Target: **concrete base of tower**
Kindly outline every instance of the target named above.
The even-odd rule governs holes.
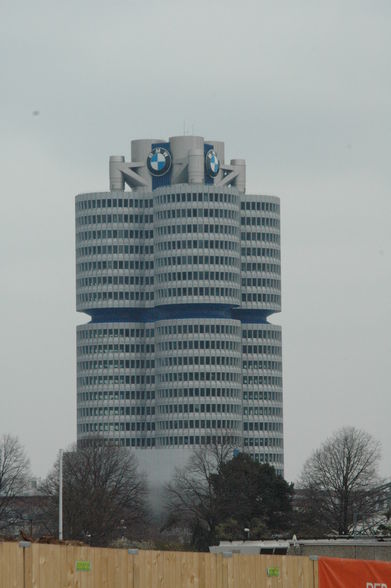
[[[166,496],[165,487],[174,477],[176,468],[182,468],[187,464],[193,452],[192,448],[179,447],[181,448],[169,448],[135,449],[134,453],[138,461],[140,472],[146,476],[149,490],[149,502],[154,516],[159,519],[164,519],[166,507],[165,508]]]

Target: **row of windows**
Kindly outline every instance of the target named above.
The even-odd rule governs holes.
[[[241,430],[241,422],[228,419],[218,420],[211,419],[213,420],[199,420],[159,421],[157,424],[157,430],[162,431],[166,430],[201,429],[213,430],[218,429]]]
[[[243,345],[243,354],[263,354],[263,349],[266,347],[262,345]],[[277,354],[280,354],[280,349],[281,348],[277,347],[275,349]]]
[[[277,346],[267,346],[257,346],[258,349],[262,349],[262,355],[276,355],[281,357],[281,347]],[[260,367],[256,360],[247,361],[243,360],[242,367],[245,369],[259,369]],[[248,352],[244,349],[246,349],[250,346],[244,346],[242,350],[244,354]]]
[[[241,241],[251,241],[268,242],[272,242],[280,245],[280,234],[271,233],[241,232]]]
[[[274,258],[280,260],[280,252],[279,248],[274,249],[272,248],[250,247],[241,247],[241,257],[247,256],[262,257]]]
[[[282,371],[282,363],[279,361],[275,361],[257,360],[257,369],[265,370]],[[243,375],[243,383],[254,384],[258,384],[259,376],[251,376]],[[255,364],[253,367],[255,368]]]
[[[232,257],[208,255],[184,255],[182,256],[158,258],[157,266],[198,264],[203,265],[239,265],[237,257]],[[77,252],[79,257],[87,255],[121,255],[138,254],[142,253],[149,254],[153,254],[153,245],[134,246],[132,245],[97,245],[90,247],[78,247]],[[105,269],[108,267],[115,269],[153,269],[153,261],[138,261],[129,260],[125,261],[118,261],[114,267],[110,261],[99,262],[99,267],[96,263],[92,264],[78,264],[77,268],[83,271],[94,269]],[[251,262],[241,263],[242,271],[261,271],[280,272],[280,265]],[[252,255],[256,256],[280,258],[279,249],[264,248],[242,248],[242,255]]]
[[[222,435],[192,435],[188,436],[150,437],[114,438],[110,441],[120,446],[135,447],[172,446],[185,445],[208,445],[218,443],[225,443],[228,441],[234,445],[240,446],[242,442],[241,437]],[[253,453],[249,454],[251,458],[262,463],[283,463],[283,455],[278,453],[265,453]],[[89,432],[93,433],[106,431],[115,432],[115,423],[108,424],[105,430],[102,423],[96,423],[89,426]],[[244,438],[244,446],[260,446],[265,447],[265,451],[269,450],[256,438]],[[78,433],[87,433],[87,425],[83,424],[78,424]],[[277,474],[282,475],[282,470],[276,469]],[[277,446],[282,447],[282,440]]]
[[[253,361],[242,361],[242,367],[245,371],[246,369],[250,370],[273,369],[275,369],[268,366],[265,366],[265,362],[262,360],[255,360]],[[281,354],[281,349],[279,348],[274,348],[278,350],[276,354],[280,356]]]
[[[274,406],[257,406],[251,407],[245,406],[247,407],[243,407],[243,415],[254,416],[282,416],[282,408]]]
[[[230,256],[198,255],[179,256],[157,258],[156,263],[157,267],[176,266],[187,265],[204,265],[211,266],[215,265],[222,266],[240,267],[240,262],[238,258]]]
[[[229,193],[220,193],[206,192],[204,193],[168,193],[155,196],[155,203],[160,205],[163,204],[185,202],[217,202],[235,204],[239,204],[239,196]]]
[[[155,328],[156,334],[160,336],[183,334],[183,335],[204,334],[212,334],[231,335],[240,336],[240,327],[230,324],[201,324],[183,324],[163,325]]]
[[[237,373],[223,372],[203,372],[187,373],[177,372],[173,373],[157,374],[157,383],[172,382],[189,382],[196,381],[219,382],[241,382],[241,375]],[[79,386],[111,385],[132,384],[154,384],[156,376],[148,374],[146,375],[134,375],[130,376],[122,375],[100,375],[78,376],[77,381]],[[258,385],[282,386],[282,378],[275,376],[258,376]],[[243,399],[257,399],[254,395],[256,392],[243,391]],[[260,400],[263,393],[265,399],[281,399],[277,398],[266,398],[265,395],[273,393],[265,391],[257,393]],[[243,384],[249,384],[250,382],[244,380],[245,376],[243,378]]]
[[[118,260],[108,261],[104,261],[84,262],[77,263],[76,268],[78,272],[99,271],[108,269],[133,270],[152,270],[154,266],[153,260],[150,261],[146,260],[141,261],[135,260]]]
[[[217,443],[221,443],[228,437],[225,435],[221,436],[217,435],[197,435],[193,436],[189,436],[180,436],[158,437],[156,439],[157,444],[164,447],[169,446],[203,445],[209,446],[208,445]],[[233,444],[239,445],[241,442],[241,438],[233,436],[229,438]]]
[[[204,234],[221,234],[239,236],[239,231],[237,227],[230,225],[187,224],[185,225],[170,225],[156,228],[156,234],[160,236],[197,233]],[[125,230],[110,230],[84,231],[77,233],[76,238],[77,243],[79,243],[93,239],[101,240],[108,239],[134,239],[138,240],[145,239],[153,240],[154,236],[154,230]],[[280,239],[279,234],[272,233],[240,232],[240,240],[253,241],[280,243]],[[138,246],[129,246],[123,251],[133,253]],[[105,245],[97,249],[96,247],[91,251],[100,253],[104,253]],[[187,245],[182,245],[183,249]],[[182,243],[187,243],[183,240]],[[146,246],[148,253],[148,246]]]
[[[245,447],[249,446],[274,447],[283,447],[283,439],[274,437],[270,438],[258,437],[246,437],[242,440]],[[280,455],[282,459],[282,454],[280,454]]]
[[[282,439],[273,437],[270,439],[264,439],[261,437],[245,437],[243,440],[243,445],[246,447],[283,447],[284,445]],[[273,461],[283,463],[283,457],[284,457],[282,453],[278,453],[276,454],[269,454],[269,456],[265,454],[265,461],[270,461],[273,457]]]
[[[275,454],[265,454],[253,453],[249,453],[250,457],[255,461],[261,463],[269,463],[273,465],[277,463],[283,464],[283,455]],[[280,467],[275,467],[276,474],[283,477],[283,471]],[[249,446],[245,443],[245,447]]]
[[[203,225],[199,224],[187,224],[185,225],[172,225],[162,226],[155,229],[156,235],[161,236],[180,234],[189,234],[193,233],[208,234],[206,233],[215,234],[221,234],[239,236],[240,232],[238,227],[230,225],[218,225],[214,224],[209,225],[207,224]]]
[[[256,400],[273,401],[282,402],[282,392],[278,391],[269,390],[257,391],[248,391],[244,390],[242,396],[244,400]],[[263,376],[261,384],[271,386],[282,386],[282,378],[274,376]]]
[[[99,208],[142,208],[153,208],[153,200],[151,199],[113,198],[102,199],[82,200],[76,202],[76,210],[79,211],[94,209]]]
[[[214,435],[210,436],[198,435],[183,436],[148,438],[144,437],[140,438],[137,437],[115,438],[110,441],[122,447],[132,447],[136,448],[147,447],[154,447],[157,445],[164,447],[168,446],[201,445],[209,445],[212,443],[222,443],[225,436]],[[260,463],[283,464],[283,455],[276,453],[249,453],[250,457],[255,461]],[[238,437],[231,437],[231,443],[237,445],[241,445],[241,439]],[[280,468],[276,467],[276,471],[277,475],[282,476],[284,471]],[[249,444],[245,438],[244,443],[246,448]],[[79,425],[78,432],[82,432],[81,425]],[[99,431],[95,428],[93,432]]]
[[[241,264],[241,268],[242,272],[257,272],[280,273],[280,266],[279,264],[248,262]]]
[[[98,375],[80,376],[76,379],[79,386],[91,386],[102,385],[109,386],[113,385],[134,384],[140,385],[141,384],[146,384],[146,385],[155,383],[155,375],[134,375],[130,376],[120,375]]]
[[[242,361],[240,358],[210,355],[204,356],[179,356],[160,358],[156,358],[156,367],[178,367],[194,365],[198,366],[213,365],[226,367],[231,366],[241,367]],[[134,359],[130,360],[116,359],[96,359],[94,360],[77,362],[78,368],[82,370],[97,369],[124,369],[128,368],[137,369],[154,369],[155,365],[155,360],[151,359]],[[280,371],[283,368],[281,362],[257,360],[257,369],[264,369]],[[258,376],[246,376],[243,376],[243,383],[254,384],[258,384]],[[194,342],[200,344],[199,349],[206,349],[203,340],[199,342]],[[136,349],[142,346],[138,345],[134,345],[135,351],[140,352]],[[198,349],[198,344],[193,347]]]
[[[167,298],[187,296],[224,297],[235,298],[235,299],[239,298],[240,294],[239,290],[235,288],[217,287],[199,287],[195,287],[171,288],[165,288],[157,290],[157,296],[160,298]]]
[[[161,446],[208,445],[218,443],[223,443],[227,441],[227,436],[211,435],[194,435],[186,436],[181,436],[157,437],[156,439],[152,437],[114,438],[110,440],[117,445],[136,448]],[[260,463],[283,464],[283,455],[279,453],[264,453],[249,453],[250,457]],[[244,438],[244,447],[250,447],[259,446],[258,439]],[[231,436],[229,440],[234,445],[240,446],[242,441],[240,437]],[[85,426],[80,424],[78,427],[78,433],[86,433]],[[103,431],[103,429],[99,430],[97,423],[90,432],[95,433]],[[282,469],[276,468],[277,475],[283,475]],[[114,431],[114,425],[106,430]],[[282,448],[282,439],[280,445]]]
[[[242,287],[256,287],[280,289],[281,285],[281,281],[279,279],[265,278],[242,278],[241,283]]]
[[[78,402],[102,402],[124,400],[155,400],[155,390],[131,390],[133,391],[125,390],[110,390],[108,391],[98,391],[78,392],[77,396],[78,398]]]
[[[211,387],[199,388],[197,387],[181,388],[177,387],[158,390],[157,394],[158,398],[193,398],[204,397],[209,399],[214,397],[219,398],[232,398],[241,399],[241,390],[237,388],[223,387],[224,388],[216,387]]]
[[[170,404],[158,405],[157,410],[157,414],[171,414],[204,413],[224,413],[241,414],[241,407],[236,404],[192,404]]]
[[[124,275],[114,276],[109,275],[107,276],[97,276],[82,278],[77,278],[76,283],[78,288],[95,286],[114,285],[129,285],[146,286],[150,286],[154,285],[154,277],[152,276],[137,275],[135,276]]]
[[[154,369],[155,365],[155,361],[150,359],[140,360],[127,360],[117,359],[107,360],[99,359],[101,360],[82,361],[78,361],[77,364],[79,370],[107,369],[127,369],[131,368],[134,369],[139,368],[150,369]]]
[[[157,350],[160,351],[185,350],[202,349],[224,350],[224,349],[232,351],[241,351],[241,343],[228,340],[216,340],[218,341],[203,340],[199,341],[195,340],[184,341],[166,341],[157,344]]]
[[[145,337],[154,337],[154,328],[93,328],[95,329],[87,328],[85,329],[79,328],[77,332],[77,339],[80,340],[101,338],[114,337],[136,338]]]
[[[115,422],[109,423],[105,422],[101,423],[83,423],[79,425],[82,433],[95,432],[117,432],[122,431],[155,432],[155,422],[141,421],[143,422]]]
[[[103,417],[120,416],[151,416],[155,415],[155,406],[149,406],[106,406],[104,407],[95,407],[79,408],[77,412],[79,417],[85,418],[95,416]]]
[[[188,436],[151,437],[114,438],[110,441],[122,446],[137,448],[145,447],[166,446],[199,445],[207,445],[226,442],[226,436],[214,436],[192,435]],[[260,463],[268,463],[272,464],[276,463],[283,464],[283,454],[279,453],[274,453],[264,452],[262,453],[249,453],[251,458]],[[105,430],[102,423],[89,425],[87,432],[87,424],[78,424],[78,433],[112,432],[116,431],[114,424],[108,425]],[[245,447],[264,447],[257,438],[244,438],[243,442]],[[230,443],[241,446],[241,437],[231,437]],[[275,473],[282,475],[282,469],[277,468]],[[280,444],[276,445],[282,448],[282,439]]]
[[[166,367],[199,366],[208,366],[212,365],[221,366],[225,368],[229,366],[241,368],[241,358],[222,356],[208,355],[204,356],[179,356],[159,358],[156,359],[156,367],[159,368]],[[204,343],[204,341],[199,341],[200,345]]]
[[[279,330],[277,326],[275,329],[265,330],[253,329],[249,329],[243,328],[242,333],[242,339],[250,338],[269,339],[281,341],[281,330]]]
[[[219,193],[207,192],[205,193],[174,193],[160,194],[155,196],[155,203],[160,204],[187,202],[222,202],[236,204],[239,202],[239,196],[231,193]],[[138,208],[153,208],[153,200],[146,198],[139,199],[129,198],[100,198],[102,199],[81,200],[76,203],[76,211],[87,210],[98,208],[123,208],[133,207]],[[251,201],[241,201],[241,209],[246,210],[276,212],[280,212],[280,205],[271,202]]]
[[[242,399],[242,393],[239,388],[218,388],[208,388],[182,388],[174,387],[176,388],[161,389],[157,391],[158,398],[183,398],[203,397],[210,398],[214,397],[233,398]],[[278,392],[273,390],[265,390],[261,391],[243,391],[243,400],[256,400],[265,401],[282,402],[282,392]]]
[[[225,208],[173,208],[171,209],[164,209],[155,213],[155,219],[159,220],[167,220],[183,218],[217,218],[231,220],[239,220],[239,212]]]
[[[122,254],[154,254],[154,249],[153,245],[128,245],[118,246],[116,245],[112,246],[108,245],[106,246],[93,246],[77,247],[76,253],[78,258],[85,256],[98,255],[108,255],[115,254],[114,249],[117,249],[117,253],[120,254],[119,248],[122,248]],[[102,263],[108,263],[107,268],[121,269],[121,266],[118,264],[125,263],[121,261],[113,262],[108,261]]]
[[[253,302],[270,304],[271,303],[275,304],[279,306],[281,303],[281,297],[280,295],[265,293],[259,294],[261,293],[246,293],[248,294],[243,293],[241,297],[242,302]]]
[[[81,355],[93,354],[94,355],[98,354],[117,353],[144,353],[148,354],[154,352],[154,344],[112,344],[108,345],[96,345],[78,346],[78,354]],[[149,362],[151,360],[137,359],[135,365],[130,367],[146,367],[145,362]]]
[[[281,355],[281,348],[280,346],[270,345],[264,345],[259,347],[262,351],[262,355]],[[256,368],[257,366],[256,362],[252,361],[242,363],[244,368],[248,367],[252,367]]]
[[[243,430],[252,432],[252,431],[256,432],[260,431],[279,432],[283,432],[283,426],[281,422],[273,422],[253,421],[245,422],[243,424]]]
[[[156,247],[158,251],[176,250],[191,249],[217,249],[235,251],[239,251],[239,244],[234,241],[212,240],[204,240],[193,240],[171,241],[164,241],[157,243]]]
[[[130,438],[117,438],[111,438],[110,442],[123,447],[143,448],[145,447],[150,448],[156,446],[156,441],[154,437],[148,437],[138,438],[134,437]],[[102,429],[99,429],[98,424],[95,423],[92,429],[89,429],[89,432],[94,434],[109,431],[113,433],[114,431],[114,425],[104,430],[102,424]],[[78,436],[84,433],[88,436],[85,424],[79,424],[77,429],[78,431]],[[80,439],[82,445],[84,441],[88,442],[87,439]]]
[[[77,335],[78,340],[114,337],[136,338],[145,337],[154,337],[155,333],[159,336],[176,335],[211,334],[238,336],[242,335],[240,327],[230,324],[219,323],[215,324],[202,323],[190,324],[175,324],[163,325],[152,328],[84,328],[86,329],[79,328]],[[257,333],[257,337],[268,339],[281,339],[281,332],[269,330],[255,331],[243,330],[243,337],[250,337],[249,333]]]
[[[241,210],[264,211],[271,212],[275,212],[280,213],[280,205],[271,202],[249,201],[241,201]]]
[[[186,350],[203,349],[241,351],[240,343],[227,340],[208,341],[210,340],[197,341],[191,340],[185,341],[164,341],[156,344],[156,350],[159,351]],[[77,348],[80,355],[94,354],[121,353],[154,353],[155,347],[153,344],[145,344],[116,344],[94,345],[84,345]],[[262,349],[262,355],[274,355],[281,356],[281,348],[276,346],[264,346],[257,347]],[[243,369],[262,369],[263,364],[261,359],[252,361],[243,361],[242,364]],[[136,360],[137,365],[131,367],[144,367],[144,359]]]
[[[172,389],[158,390],[158,396],[160,399],[167,398],[187,398],[200,397],[211,398],[214,396],[218,398],[239,398],[241,392],[237,389],[229,388],[205,388],[192,388],[178,389]],[[97,392],[84,392],[79,394],[79,402],[95,401],[144,400],[152,400],[156,397],[153,391],[101,391]],[[159,405],[159,412],[165,413],[188,412],[205,412],[233,412],[237,413],[239,410],[239,405],[209,404],[186,404],[184,405],[174,404],[172,405]],[[133,407],[127,407],[113,406],[115,407],[94,408],[92,413],[102,415],[102,410],[105,410],[104,414],[124,414],[128,415],[141,414],[154,414],[155,408],[141,406]],[[245,406],[243,409],[243,414],[252,416],[253,415],[277,416],[282,415],[282,407]],[[282,402],[282,394],[272,391],[265,391],[263,392],[255,392],[252,394],[261,400],[274,400],[278,397]],[[105,412],[109,409],[109,413]]]
[[[231,282],[238,283],[240,282],[240,278],[239,274],[230,272],[208,271],[196,271],[192,272],[166,272],[157,274],[157,283],[177,281],[199,281],[206,280]]]
[[[235,288],[215,287],[184,287],[182,288],[164,288],[157,291],[158,299],[167,298],[193,296],[208,297],[222,297],[238,299],[240,295],[239,290]],[[90,292],[78,294],[77,301],[84,304],[86,303],[104,301],[154,301],[154,291],[127,291],[118,291]],[[266,293],[242,293],[241,298],[242,302],[255,302],[261,304],[274,304],[280,307],[281,301],[281,296],[276,294]]]
[[[76,226],[84,226],[94,224],[102,224],[121,223],[130,224],[134,223],[151,224],[153,223],[153,215],[135,214],[136,215],[128,214],[99,214],[95,215],[85,215],[76,217]]]
[[[120,229],[116,231],[116,238],[121,239],[153,239],[154,235],[153,230],[146,230],[142,229],[138,230],[129,230],[127,229],[121,230]],[[108,238],[106,230],[90,230],[86,231],[80,231],[76,233],[76,241],[77,243],[85,241],[94,240],[100,240]]]
[[[77,302],[82,304],[94,302],[105,301],[125,301],[154,301],[154,293],[146,291],[147,292],[139,291],[116,291],[112,292],[110,291],[104,292],[93,292],[78,294],[77,297]]]
[[[157,379],[158,383],[170,382],[191,381],[232,382],[236,382],[240,383],[241,379],[241,375],[239,373],[225,372],[206,372],[199,371],[195,372],[172,372],[160,374],[157,375]]]
[[[248,225],[249,226],[263,226],[275,228],[280,229],[280,223],[279,219],[264,217],[256,216],[252,217],[246,216],[242,216],[241,221],[242,226]]]
[[[122,438],[117,440],[119,445],[129,447],[135,447],[139,448],[146,447],[155,447],[156,443],[155,438],[147,437],[149,438]]]
[[[249,375],[243,375],[243,384],[246,385],[263,385],[265,376]],[[281,372],[282,370],[282,363],[280,362],[262,362],[265,364],[271,364],[272,367],[265,367],[262,369],[268,369],[274,371]]]

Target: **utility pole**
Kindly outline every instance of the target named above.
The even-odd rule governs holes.
[[[59,540],[62,541],[63,539],[63,451],[64,450],[60,449],[59,462]]]

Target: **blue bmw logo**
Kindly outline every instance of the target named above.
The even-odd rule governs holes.
[[[220,164],[216,154],[214,150],[210,149],[206,154],[205,162],[206,164],[206,168],[207,172],[210,177],[216,177],[218,173],[220,168]]]
[[[147,166],[149,170],[152,175],[157,176],[163,175],[169,171],[171,166],[171,156],[168,150],[161,147],[157,147],[152,150],[148,156],[147,161]]]

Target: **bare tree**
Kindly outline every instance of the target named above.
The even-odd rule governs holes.
[[[146,500],[147,490],[145,480],[140,474],[135,456],[129,449],[119,447],[99,438],[89,441],[88,445],[63,453],[63,502],[64,538],[88,541],[93,545],[106,545],[121,536],[134,537],[140,525],[146,522]],[[58,532],[57,522],[59,486],[58,481],[59,462],[58,460],[43,486],[42,491],[51,498],[47,516],[49,529],[53,534]]]
[[[357,525],[367,520],[376,512],[378,497],[377,489],[379,485],[379,480],[377,472],[380,458],[380,445],[372,436],[351,426],[338,431],[317,449],[305,463],[299,482],[299,489],[297,503],[300,518],[309,520],[313,533],[328,533],[332,532],[344,535],[351,533]]]
[[[29,476],[29,461],[22,446],[17,437],[6,434],[0,438],[0,532],[14,525],[19,515],[16,508],[16,499],[23,491],[26,487]]]
[[[173,480],[166,487],[167,520],[163,528],[182,527],[190,530],[192,544],[199,549],[205,549],[214,541],[217,522],[217,512],[213,482],[213,477],[222,465],[231,459],[233,447],[228,437],[222,444],[214,444],[195,449],[192,454],[187,465],[182,469],[177,468]]]

